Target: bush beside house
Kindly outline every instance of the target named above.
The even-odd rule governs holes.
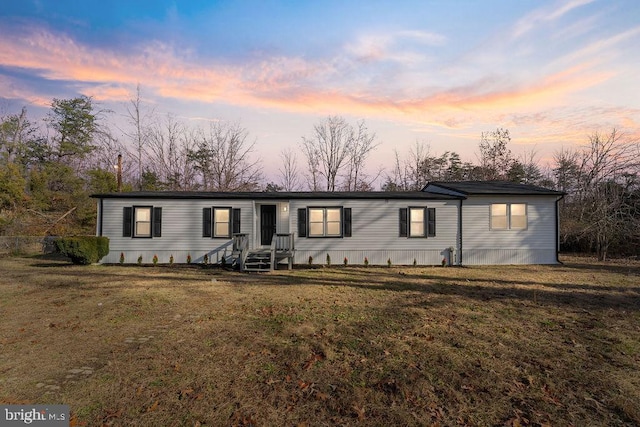
[[[61,254],[70,258],[74,264],[86,265],[97,262],[109,253],[109,239],[105,237],[93,236],[80,236],[76,237],[63,237],[56,239],[55,244],[56,250]]]

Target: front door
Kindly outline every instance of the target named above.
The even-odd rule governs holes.
[[[276,205],[260,205],[260,218],[261,224],[260,228],[261,232],[261,246],[267,246],[271,245],[272,240],[273,236],[276,232]]]

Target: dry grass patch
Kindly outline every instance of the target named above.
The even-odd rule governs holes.
[[[640,263],[598,263],[583,259],[567,259],[566,265],[456,268],[358,268],[305,269],[256,275],[192,268],[99,266],[77,267],[58,261],[31,258],[1,258],[0,265],[0,397],[3,402],[60,403],[70,404],[76,425],[212,425],[619,425],[640,425]]]

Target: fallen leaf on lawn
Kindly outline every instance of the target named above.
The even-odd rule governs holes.
[[[77,415],[72,415],[69,421],[69,427],[82,427],[87,426],[87,423],[86,422],[82,422],[78,420]]]
[[[306,390],[310,385],[310,384],[305,382],[299,379],[298,384],[299,389],[304,390]]]
[[[156,410],[159,404],[159,401],[157,400],[148,408],[147,408],[146,412],[151,412]]]
[[[325,359],[325,358],[324,354],[320,353],[314,353],[311,357],[304,365],[304,369],[307,370],[311,369],[315,363],[316,363]]]
[[[110,419],[115,418],[120,418],[120,417],[122,414],[122,410],[116,410],[118,411],[110,410],[106,410],[106,415],[105,415],[102,420],[104,424],[106,422]]]
[[[365,418],[365,409],[364,407],[360,407],[356,405],[353,405],[352,407],[356,413],[358,419],[360,420],[364,420]]]
[[[327,400],[329,396],[325,393],[324,393],[317,391],[316,390],[315,396],[317,400],[319,400],[323,401]]]

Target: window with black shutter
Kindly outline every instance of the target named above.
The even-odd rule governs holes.
[[[400,208],[399,213],[399,233],[400,237],[436,237],[436,208],[418,207],[410,207],[408,208]]]
[[[203,208],[202,215],[202,237],[225,238],[231,238],[233,234],[238,234],[241,230],[240,215],[241,210],[239,208],[235,209],[228,207],[209,207]]]
[[[162,229],[162,208],[150,206],[123,207],[123,237],[144,238],[161,237]]]

